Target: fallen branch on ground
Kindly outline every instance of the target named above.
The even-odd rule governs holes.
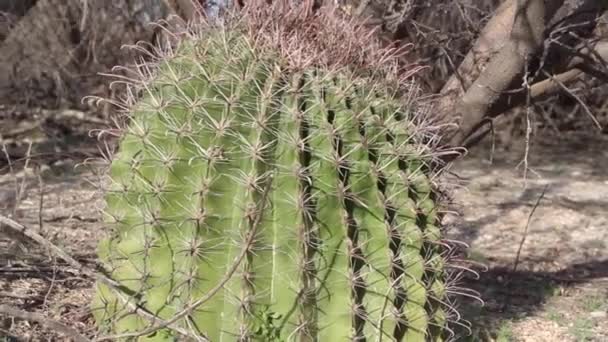
[[[47,327],[63,334],[69,337],[76,342],[90,342],[90,340],[81,334],[76,330],[65,325],[59,322],[48,318],[43,315],[36,313],[23,311],[8,305],[0,304],[0,313],[8,316],[37,323]]]
[[[131,300],[132,297],[127,289],[109,277],[99,272],[88,268],[73,258],[59,247],[55,245],[31,229],[7,217],[0,215],[0,225],[3,225],[9,229],[30,239],[42,246],[45,247],[52,253],[85,275],[99,281],[108,286],[113,290],[117,292],[119,298],[136,314],[140,315],[153,323],[157,323],[169,327],[175,331],[185,336],[195,337],[189,332],[178,326],[174,323],[170,323],[139,306]],[[123,295],[128,297],[127,299]]]

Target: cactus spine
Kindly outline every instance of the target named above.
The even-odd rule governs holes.
[[[110,333],[138,336],[143,340],[166,341],[182,338],[183,333],[212,341],[442,341],[448,313],[443,304],[446,296],[445,263],[438,218],[438,204],[430,178],[428,150],[418,142],[418,128],[401,90],[376,75],[364,75],[351,65],[310,64],[294,68],[295,57],[260,41],[239,23],[229,28],[209,25],[202,33],[183,40],[171,56],[160,60],[150,81],[145,82],[140,99],[130,109],[130,118],[109,171],[110,183],[106,196],[105,220],[113,227],[112,235],[100,244],[100,255],[113,278],[130,291],[140,307],[163,320],[176,319],[172,328],[150,329],[155,323],[129,309],[116,291],[99,283],[94,312],[100,327]]]

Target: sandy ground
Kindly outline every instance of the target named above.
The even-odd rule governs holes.
[[[458,162],[453,169],[466,187],[455,192],[455,200],[460,217],[450,217],[456,228],[450,231],[450,237],[469,243],[468,257],[480,263],[474,269],[480,272],[480,280],[468,279],[467,285],[479,291],[485,303],[483,307],[473,301],[465,301],[464,313],[466,318],[472,321],[475,332],[468,340],[530,341],[608,341],[608,139],[573,137],[550,140],[532,145],[528,162],[530,170],[524,179],[523,168],[524,145],[517,145],[509,152],[495,152],[490,164],[490,151],[486,148],[478,148],[468,157]],[[521,245],[519,260],[517,255]]]
[[[461,216],[451,216],[446,219],[457,227],[452,229],[449,237],[464,241],[470,245],[467,255],[476,263],[474,269],[480,273],[480,279],[466,278],[465,285],[480,292],[484,305],[472,300],[462,300],[461,313],[472,322],[472,334],[458,339],[464,341],[608,341],[608,140],[571,137],[567,139],[558,139],[559,145],[549,143],[533,145],[529,161],[530,171],[525,181],[517,166],[523,155],[522,146],[516,146],[511,152],[495,152],[492,165],[488,161],[489,151],[482,146],[452,168],[466,187],[457,189],[454,194]],[[81,276],[37,247],[13,243],[10,237],[0,235],[0,303],[10,304],[26,311],[42,313],[48,317],[63,322],[85,334],[92,334],[94,330],[88,306],[92,291],[92,281]],[[96,178],[89,172],[77,172],[69,164],[47,171],[42,181],[42,200],[39,181],[35,176],[27,179],[24,193],[14,217],[21,222],[36,229],[84,263],[94,264],[96,243],[104,230],[99,221],[100,198],[91,184]],[[0,341],[62,341],[66,338],[35,323],[0,316]],[[14,177],[0,176],[0,211],[5,215],[12,212],[10,189],[14,189]],[[518,264],[514,266],[518,249],[524,237]]]

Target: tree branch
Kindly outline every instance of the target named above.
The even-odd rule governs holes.
[[[173,323],[168,323],[164,320],[133,302],[132,299],[132,292],[114,280],[102,273],[91,270],[73,258],[63,250],[29,228],[7,217],[0,215],[0,224],[4,225],[13,231],[29,238],[39,244],[45,247],[54,254],[85,275],[94,279],[104,284],[114,290],[118,297],[131,309],[133,313],[140,315],[153,323],[165,324],[170,327],[175,331],[185,336],[195,337],[186,330]]]
[[[592,58],[597,61],[598,58],[608,61],[608,40],[601,40],[591,44],[585,44],[586,47],[581,46],[580,50],[580,56],[572,58],[568,64],[561,68],[556,69],[555,74],[550,78],[534,83],[531,88],[531,98],[536,99],[556,93],[561,90],[560,84],[569,84],[576,80],[586,72],[586,68],[585,63],[589,63],[587,57]],[[522,90],[511,92],[503,96],[488,109],[487,117],[496,117],[507,111],[524,103],[526,96],[526,91]]]
[[[567,70],[555,75],[552,75],[541,81],[534,83],[530,88],[530,99],[534,101],[542,98],[548,96],[564,91],[564,87],[576,81],[584,74],[589,73],[587,63],[587,59],[580,56],[571,60]],[[511,109],[522,105],[526,100],[526,91],[522,90],[505,95],[489,109],[485,119],[480,122],[472,129],[472,133],[463,141],[462,146],[468,148],[474,145],[483,139],[491,130],[490,121]],[[585,49],[580,52],[586,55],[595,57],[597,59],[608,60],[608,40],[596,42],[593,49]],[[597,121],[592,117],[596,125],[598,125]]]
[[[90,340],[81,334],[76,330],[65,325],[57,321],[48,318],[38,313],[30,312],[23,311],[8,305],[0,304],[0,314],[4,314],[8,316],[37,323],[47,327],[55,331],[59,332],[72,339],[76,342],[89,342]]]
[[[538,51],[542,45],[545,28],[544,22],[545,14],[545,5],[544,0],[517,0],[517,6],[511,31],[508,39],[495,55],[491,58],[483,71],[458,101],[454,107],[459,127],[453,134],[447,134],[447,140],[451,146],[462,146],[465,140],[483,120],[489,108],[509,87],[528,62],[531,56]]]
[[[448,147],[466,147],[480,140],[490,130],[486,124],[494,118],[514,107],[524,104],[528,96],[533,99],[559,92],[563,86],[576,80],[583,74],[589,74],[597,78],[608,77],[605,52],[608,48],[605,35],[597,33],[601,16],[608,10],[608,2],[591,0],[505,0],[485,27],[462,63],[446,83],[440,93],[436,107],[439,123],[447,126],[441,142]],[[532,85],[523,90],[522,83]]]

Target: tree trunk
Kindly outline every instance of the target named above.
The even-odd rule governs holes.
[[[564,84],[577,78],[582,72],[574,70],[586,62],[591,64],[603,58],[605,37],[594,35],[597,19],[608,7],[608,3],[592,0],[506,0],[496,12],[461,65],[444,86],[437,102],[437,111],[441,117],[441,122],[454,124],[451,131],[447,131],[443,138],[446,145],[454,147],[469,146],[479,141],[489,130],[487,123],[511,108],[521,105],[540,96],[562,91]],[[577,56],[577,52],[588,57]]]

